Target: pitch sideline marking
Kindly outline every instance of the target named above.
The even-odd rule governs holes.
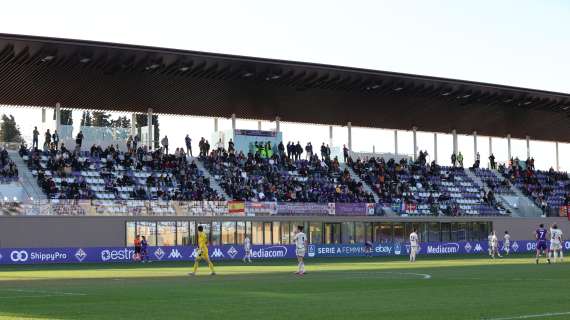
[[[346,273],[341,273],[344,275],[346,275],[349,277],[352,275],[372,276],[377,275],[401,275],[416,276],[420,277],[424,279],[430,279],[433,277],[429,274],[420,273],[398,272],[348,272]],[[341,274],[340,272],[325,272],[327,273],[323,273],[323,275],[335,275]]]
[[[381,272],[379,273],[389,274],[406,275],[410,275],[419,276],[423,278],[424,279],[430,279],[433,277],[429,274],[418,273],[414,273],[396,272]]]
[[[491,318],[484,318],[481,320],[510,320],[527,319],[540,318],[557,316],[570,315],[570,312],[558,312],[556,313],[547,313],[541,314],[527,315],[515,316],[511,317]]]
[[[55,294],[57,295],[28,295],[10,296],[0,296],[0,299],[11,299],[28,298],[40,298],[59,297],[66,297],[63,295],[59,295]]]
[[[27,293],[34,294],[34,293],[52,296],[85,296],[88,294],[82,293],[61,292],[53,291],[34,290],[20,289],[0,289],[0,291],[16,292],[23,293]],[[19,296],[15,296],[13,297],[17,297]]]

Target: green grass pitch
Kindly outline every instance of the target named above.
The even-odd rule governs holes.
[[[494,261],[481,257],[430,258],[420,257],[417,263],[411,264],[401,259],[375,258],[315,259],[307,261],[307,275],[300,277],[293,274],[296,269],[296,262],[292,260],[267,261],[246,265],[235,262],[221,262],[216,265],[217,276],[209,276],[207,266],[201,266],[198,277],[188,277],[192,265],[188,263],[152,263],[143,265],[61,265],[0,267],[0,319],[355,319],[570,319],[570,272],[568,264],[536,265],[530,256],[513,256]]]

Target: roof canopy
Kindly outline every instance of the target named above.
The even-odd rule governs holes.
[[[570,142],[570,95],[559,93],[474,82],[342,67],[168,49],[84,41],[0,34],[0,104],[35,106],[53,106],[58,102],[65,108],[93,109],[119,111],[146,112],[150,107],[156,113],[227,117],[234,113],[241,118],[272,120],[277,116],[286,121],[339,125],[345,125],[349,122],[356,126],[409,130],[414,126],[423,131],[446,132],[456,129],[458,133],[470,134],[474,131],[484,135],[523,138],[528,135],[533,139],[563,141]]]

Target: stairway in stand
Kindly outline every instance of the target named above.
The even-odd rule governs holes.
[[[542,216],[543,212],[535,203],[535,202],[521,192],[518,188],[509,183],[511,191],[516,195],[514,196],[505,196],[501,195],[497,198],[501,198],[508,203],[508,205],[516,211],[516,215],[520,217],[538,217]],[[501,182],[507,179],[496,170],[490,170]]]
[[[24,161],[20,156],[17,151],[11,150],[7,150],[11,160],[15,163],[18,169],[20,180],[24,189],[30,198],[32,198],[35,200],[47,200],[47,196],[45,194],[38,185],[36,177],[33,176],[27,165]]]
[[[205,168],[201,160],[200,161],[197,157],[191,158],[193,157],[188,157],[189,161],[194,161],[198,168],[210,182],[210,186],[220,195],[226,200],[232,200],[222,187],[219,184],[215,177],[211,175],[209,171]]]
[[[373,195],[375,203],[379,203],[380,199],[377,193],[373,191],[373,189],[366,182],[362,180],[358,174],[356,174],[352,168],[345,163],[340,163],[340,168],[342,172],[346,169],[347,169],[350,175],[350,176],[354,181],[359,182],[362,184],[365,191],[370,193]],[[384,208],[384,211],[387,216],[397,216],[399,215],[390,208]]]

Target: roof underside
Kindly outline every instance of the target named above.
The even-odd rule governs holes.
[[[480,83],[377,71],[303,63],[104,43],[0,34],[0,104],[35,106],[53,106],[58,102],[65,108],[93,109],[119,111],[146,112],[149,107],[156,113],[227,117],[234,113],[241,118],[272,120],[277,116],[286,121],[341,125],[351,122],[353,126],[385,128],[408,130],[414,126],[423,131],[446,132],[456,129],[458,133],[470,134],[474,131],[484,135],[523,138],[527,135],[534,139],[570,142],[570,95],[566,94]]]

